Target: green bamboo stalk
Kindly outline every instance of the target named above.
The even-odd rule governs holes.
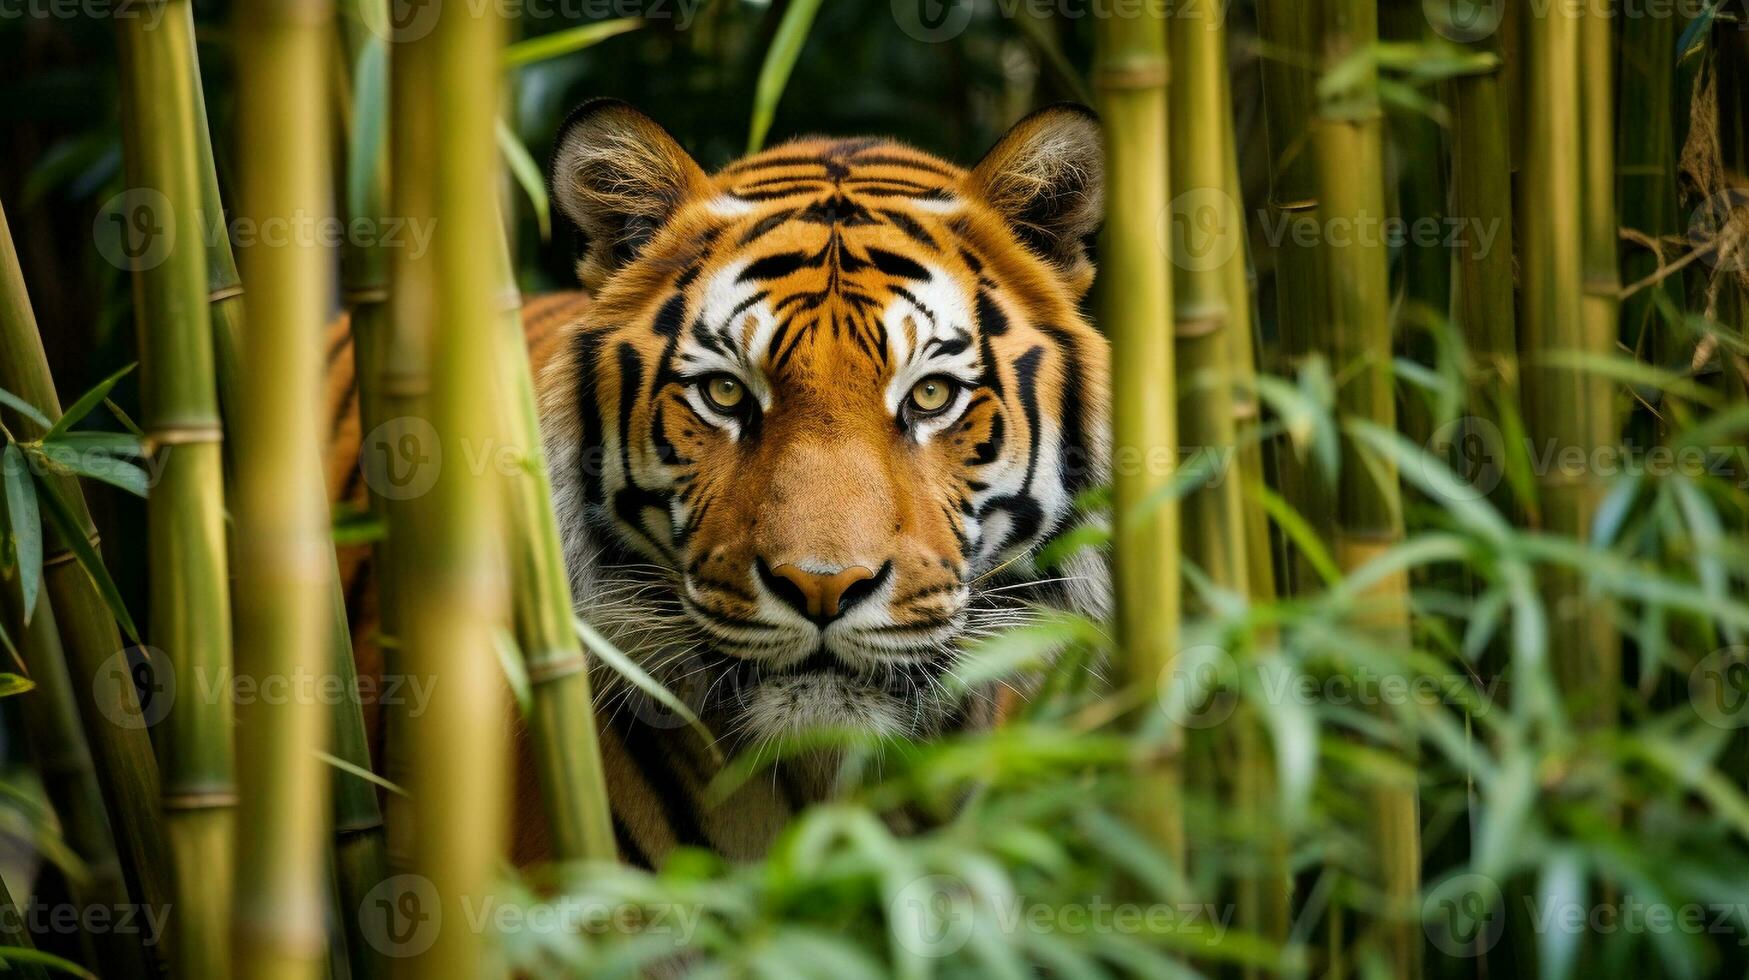
[[[1398,423],[1391,379],[1392,325],[1386,247],[1379,234],[1358,233],[1329,241],[1326,251],[1331,319],[1328,331],[1338,370],[1349,378],[1337,393],[1341,416],[1395,430]],[[1326,104],[1314,125],[1313,138],[1321,203],[1327,218],[1359,230],[1385,216],[1381,113],[1377,100],[1376,68],[1368,68],[1339,102]],[[1373,789],[1375,860],[1385,910],[1376,932],[1394,977],[1419,976],[1422,936],[1417,924],[1419,881],[1419,822],[1415,787],[1381,783]],[[1385,553],[1404,536],[1396,469],[1385,461],[1364,461],[1352,440],[1345,440],[1338,494],[1333,554],[1344,573],[1352,572]],[[1377,0],[1326,0],[1324,46],[1326,71],[1342,64],[1377,43]],[[1400,572],[1383,578],[1357,610],[1355,624],[1388,649],[1410,650],[1407,574]],[[1396,749],[1412,760],[1413,741],[1405,737]]]
[[[197,61],[189,66],[194,87],[202,193],[208,275],[208,296],[220,407],[228,426],[242,410],[242,340],[246,315],[244,292],[229,239],[222,226],[224,213]],[[331,774],[341,894],[355,898],[346,907],[356,908],[366,892],[384,877],[381,813],[373,784],[337,767]],[[334,613],[328,622],[332,666],[340,691],[357,691],[357,678],[338,563],[330,562],[329,587]],[[371,769],[368,740],[359,703],[350,697],[338,699],[332,706],[332,755],[359,769]],[[355,976],[374,976],[384,974],[379,953],[359,934],[358,916],[342,916],[348,935],[347,949]],[[319,455],[305,473],[313,494],[323,494]],[[225,455],[228,487],[235,484],[235,460],[229,443]]]
[[[427,48],[414,57],[435,57],[443,69],[430,91],[441,126],[425,155],[400,156],[404,173],[435,160],[435,328],[432,334],[432,416],[446,460],[430,493],[417,500],[422,532],[409,543],[420,554],[408,577],[401,579],[407,664],[413,671],[436,679],[428,709],[410,724],[419,749],[411,759],[413,869],[431,882],[446,920],[465,915],[466,902],[478,903],[490,887],[501,859],[506,795],[504,680],[493,654],[493,632],[505,610],[505,587],[495,543],[499,538],[498,477],[490,472],[472,472],[464,461],[488,443],[500,383],[491,370],[497,340],[482,327],[496,314],[497,271],[479,260],[478,245],[502,234],[496,208],[496,120],[502,21],[498,15],[474,16],[461,7],[444,10],[433,37],[402,47],[400,54]],[[397,971],[422,978],[498,976],[503,968],[475,929],[443,927],[427,951],[397,962]]]
[[[517,639],[526,661],[531,697],[529,730],[552,839],[553,859],[615,861],[617,853],[592,704],[587,661],[574,625],[573,600],[552,503],[550,481],[541,448],[539,422],[517,290],[507,248],[499,252],[501,327],[497,353],[504,387],[513,403],[508,421],[509,442],[529,463],[513,476],[505,489],[509,506],[512,611]]]
[[[1178,432],[1184,448],[1232,460],[1237,452],[1230,335],[1236,333],[1231,316],[1228,267],[1240,253],[1243,228],[1238,202],[1228,196],[1226,161],[1221,133],[1232,126],[1226,96],[1225,32],[1212,4],[1187,4],[1177,12],[1170,35],[1170,55],[1175,77],[1170,89],[1170,168],[1175,224],[1189,226],[1174,230],[1173,242],[1187,247],[1172,254]],[[1241,473],[1215,471],[1212,482],[1187,494],[1181,504],[1183,553],[1217,585],[1243,595],[1247,590]],[[1212,234],[1203,227],[1204,216],[1215,222]]]
[[[1538,522],[1550,532],[1585,539],[1606,486],[1585,462],[1574,468],[1561,463],[1567,454],[1578,449],[1588,461],[1596,448],[1616,442],[1612,382],[1596,373],[1548,363],[1550,355],[1609,355],[1616,338],[1613,320],[1606,325],[1586,291],[1587,248],[1603,214],[1580,157],[1597,149],[1586,138],[1580,78],[1584,20],[1569,16],[1527,17],[1523,20],[1524,84],[1523,158],[1516,217],[1520,233],[1523,300],[1519,320],[1523,362],[1522,411],[1533,452],[1541,456],[1554,448],[1553,468],[1538,474]],[[1562,638],[1550,651],[1554,673],[1573,710],[1590,719],[1601,719],[1607,709],[1603,688],[1613,688],[1619,675],[1619,641],[1607,607],[1588,596],[1580,574],[1551,569],[1542,580],[1552,636]]]
[[[1318,352],[1313,344],[1325,324],[1328,306],[1321,231],[1310,244],[1299,244],[1293,229],[1306,221],[1318,226],[1321,216],[1312,157],[1308,143],[1315,91],[1316,38],[1322,0],[1257,0],[1258,30],[1265,49],[1262,63],[1263,89],[1270,168],[1269,220],[1281,236],[1275,248],[1277,318],[1280,362],[1273,367],[1277,374],[1292,375],[1308,355]],[[1323,540],[1328,540],[1334,523],[1334,505],[1326,479],[1290,446],[1281,446],[1276,456],[1282,494]],[[1322,582],[1304,555],[1293,549],[1292,560],[1283,571],[1286,587],[1301,595],[1318,587]]]
[[[330,288],[326,255],[316,240],[294,236],[284,244],[262,241],[242,256],[255,308],[241,367],[245,386],[236,447],[240,671],[263,680],[322,676],[331,668],[332,555],[325,502],[308,476],[310,461],[319,457],[323,355],[321,340]],[[319,757],[327,742],[328,712],[314,699],[294,697],[275,703],[264,700],[244,705],[239,733],[242,796],[233,971],[243,977],[315,977],[326,965],[326,844],[328,775]],[[237,20],[242,176],[240,213],[258,225],[328,213],[330,198],[325,86],[332,5],[326,0],[252,0],[238,8]]]
[[[1664,261],[1674,261],[1678,247],[1672,239],[1684,231],[1685,218],[1680,212],[1675,113],[1676,87],[1676,42],[1681,24],[1676,17],[1645,18],[1620,35],[1620,77],[1615,151],[1618,164],[1618,194],[1623,228],[1637,231],[1654,242],[1665,243]],[[1685,308],[1684,276],[1672,275],[1656,286],[1623,300],[1622,323],[1624,339],[1633,349],[1643,351],[1663,368],[1686,371],[1694,350],[1691,337],[1661,323],[1655,296],[1661,288],[1678,309]],[[1623,279],[1631,284],[1653,274],[1660,265],[1660,252],[1641,243],[1624,250]]]
[[[188,68],[195,56],[188,0],[165,0],[159,24],[142,17],[117,20],[125,68],[124,109],[130,121],[127,166],[129,184],[161,193],[169,213],[161,217],[174,236],[165,261],[135,273],[137,319],[140,325],[142,428],[161,475],[147,502],[152,640],[170,658],[182,692],[162,728],[165,822],[174,856],[179,934],[173,949],[181,976],[215,976],[226,970],[235,788],[233,783],[232,702],[228,696],[202,697],[200,692],[231,677],[231,646],[220,424],[207,305],[207,263],[203,247],[195,91]]]
[[[1258,862],[1261,870],[1239,881],[1239,905],[1246,925],[1279,946],[1290,937],[1293,887],[1286,836],[1269,808],[1275,797],[1275,768],[1258,715],[1247,704],[1235,719],[1239,774],[1234,791],[1239,812],[1248,818],[1262,840]],[[1255,385],[1258,363],[1247,238],[1242,229],[1235,253],[1225,264],[1223,282],[1230,321],[1228,352],[1232,385],[1238,467],[1236,476],[1249,486],[1265,480],[1264,446],[1260,437],[1260,407]],[[1242,502],[1246,583],[1253,602],[1270,603],[1278,599],[1275,549],[1272,542],[1269,516],[1256,494],[1249,494]],[[1244,216],[1243,188],[1239,173],[1235,127],[1229,117],[1220,131],[1224,193]],[[1220,104],[1232,113],[1231,72],[1224,67],[1217,78],[1221,87]],[[1261,972],[1247,968],[1248,977]],[[1265,643],[1273,633],[1264,632]]]
[[[1517,396],[1517,330],[1512,247],[1511,152],[1503,62],[1496,61],[1493,69],[1453,78],[1447,88],[1452,115],[1451,213],[1485,231],[1492,247],[1483,247],[1483,234],[1465,233],[1455,256],[1453,308],[1454,324],[1464,338],[1475,368],[1470,387],[1469,414],[1498,423],[1502,407],[1512,405]],[[1496,35],[1471,43],[1472,50],[1498,55]],[[1504,487],[1496,502],[1505,503]]]
[[[84,905],[119,907],[129,902],[124,873],[89,743],[80,722],[78,702],[49,593],[40,591],[28,627],[24,622],[21,594],[6,588],[5,621],[8,634],[18,639],[35,690],[19,703],[33,758],[70,849],[84,862],[88,876],[72,885],[75,898]],[[0,208],[0,331],[36,330],[35,320],[3,210]],[[100,969],[105,976],[136,977],[147,975],[141,949],[132,939],[110,931],[92,937]],[[20,440],[36,439],[44,433],[40,426],[8,409],[2,413],[7,430]],[[0,340],[0,348],[9,354],[20,345]]]
[[[1174,354],[1167,326],[1172,314],[1172,284],[1155,233],[1156,216],[1166,212],[1168,187],[1168,52],[1164,20],[1155,9],[1132,18],[1100,18],[1096,24],[1094,81],[1106,133],[1107,205],[1100,298],[1101,322],[1113,342],[1114,460],[1113,511],[1118,631],[1125,685],[1138,695],[1154,691],[1165,681],[1176,652],[1179,621],[1178,528],[1176,509],[1159,499],[1172,474],[1145,462],[1177,451],[1175,396],[1163,379],[1173,377]],[[1177,757],[1182,739],[1173,739],[1140,772],[1135,801],[1135,818],[1163,851],[1182,862],[1183,838]]]
[[[431,347],[437,277],[434,256],[401,247],[390,254],[386,316],[354,323],[361,385],[361,419],[367,437],[360,450],[364,455],[380,451],[370,437],[385,432],[387,447],[417,444],[413,454],[393,460],[399,467],[427,466],[441,449],[429,443],[429,429],[403,421],[431,419]],[[438,73],[436,42],[397,44],[390,59],[389,159],[409,163],[389,178],[389,212],[408,221],[432,220],[436,210],[434,172],[422,162],[431,160],[437,145],[437,111],[431,96]],[[389,528],[385,559],[379,579],[379,605],[383,610],[379,640],[385,674],[410,677],[410,666],[405,647],[412,616],[417,615],[416,598],[401,585],[418,581],[422,572],[421,521],[411,489],[427,483],[423,470],[406,470],[406,492],[377,480],[366,480]],[[397,785],[408,786],[412,759],[411,722],[400,705],[384,705],[382,711],[384,777]],[[392,793],[384,801],[387,864],[392,872],[407,870],[413,859],[413,823],[410,800]]]
[[[341,37],[351,71],[348,97],[341,100],[352,106],[353,125],[347,143],[345,210],[350,221],[366,220],[381,228],[388,205],[387,137],[380,124],[387,111],[387,43],[367,28],[365,0],[358,0],[343,11]],[[349,913],[362,907],[370,890],[387,876],[385,822],[374,785],[336,769],[332,786],[335,835],[334,887],[345,926],[350,975],[361,979],[388,975],[383,952],[361,932],[359,915]],[[342,301],[349,308],[361,432],[368,432],[383,421],[370,370],[387,315],[389,256],[379,237],[369,246],[349,237],[341,262]],[[371,750],[360,704],[350,701],[338,706],[332,720],[333,753],[351,766],[372,770]],[[332,591],[335,669],[348,684],[356,685],[357,675],[343,591],[336,568]],[[372,569],[379,593],[378,618],[382,635],[395,636],[395,604],[389,600],[387,536],[373,543]],[[373,112],[362,105],[368,85],[385,101]],[[384,517],[381,499],[371,496],[374,513]]]

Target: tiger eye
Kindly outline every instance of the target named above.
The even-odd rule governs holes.
[[[910,395],[912,406],[916,411],[927,414],[938,412],[946,408],[952,398],[954,391],[952,383],[941,377],[931,377],[918,382],[912,389]]]
[[[714,407],[726,411],[735,409],[742,403],[746,395],[745,386],[737,379],[728,375],[719,374],[706,379],[703,389],[707,399]]]

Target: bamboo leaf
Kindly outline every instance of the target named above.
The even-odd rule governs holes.
[[[25,400],[3,389],[0,389],[0,404],[11,408],[29,420],[45,429],[51,428],[52,424],[45,414]]]
[[[331,526],[331,534],[336,545],[346,546],[367,544],[385,540],[388,532],[386,522],[378,515],[368,510],[354,507],[339,507],[334,514]]]
[[[140,642],[139,633],[119,591],[69,504],[61,498],[50,480],[34,473],[33,480],[37,488],[39,501],[44,504],[43,511],[50,524],[90,578],[119,625],[128,637],[136,643]]]
[[[763,145],[789,77],[805,43],[813,21],[821,5],[821,0],[793,0],[785,11],[763,64],[757,85],[747,147],[748,154],[757,152]]]
[[[1584,909],[1588,902],[1583,863],[1571,850],[1561,849],[1553,853],[1543,862],[1538,885],[1540,907],[1558,909]],[[1551,980],[1565,980],[1570,977],[1577,958],[1580,940],[1586,933],[1585,928],[1571,928],[1563,924],[1560,916],[1555,916],[1539,933],[1540,975]]]
[[[409,796],[404,788],[370,770],[324,751],[319,750],[315,753],[323,762],[336,769],[347,773],[402,797]]]
[[[51,440],[65,432],[75,425],[99,405],[104,403],[110,392],[118,382],[135,368],[136,364],[129,364],[103,380],[75,401],[55,423],[43,437],[44,441]]]
[[[35,609],[41,583],[43,555],[42,528],[36,493],[32,486],[26,460],[16,444],[8,444],[0,461],[3,471],[5,498],[19,571],[23,603],[23,620],[27,626]]]
[[[638,29],[643,23],[640,17],[629,17],[588,24],[526,39],[507,46],[502,53],[503,65],[508,68],[518,68],[541,61],[581,51],[612,37]]]
[[[26,947],[0,946],[0,963],[21,963],[42,966],[86,980],[97,980],[96,976],[78,964],[53,954]]]
[[[143,439],[131,433],[99,432],[64,432],[51,439],[43,439],[44,449],[63,447],[72,452],[96,452],[119,456],[143,457],[145,453]]]
[[[53,445],[45,445],[38,455],[52,468],[104,482],[144,498],[149,494],[149,479],[145,470],[136,464],[102,453],[79,451],[58,440]]]
[[[575,618],[574,623],[579,637],[587,648],[624,679],[674,713],[696,732],[715,753],[716,739],[708,728],[687,705],[647,673],[602,635],[581,618]]]
[[[513,636],[505,629],[494,630],[494,649],[517,704],[521,716],[525,719],[530,718],[534,712],[530,681],[524,657]]]
[[[526,147],[501,117],[496,123],[496,138],[500,149],[513,176],[528,198],[535,213],[540,234],[543,241],[551,239],[550,214],[550,204],[544,176],[539,165],[533,159]]]
[[[1289,539],[1305,556],[1327,585],[1334,583],[1341,578],[1341,571],[1313,528],[1293,506],[1262,483],[1254,482],[1246,487],[1249,495],[1264,507],[1271,518]]]
[[[8,697],[34,690],[36,685],[30,678],[18,674],[7,672],[0,672],[0,698]]]

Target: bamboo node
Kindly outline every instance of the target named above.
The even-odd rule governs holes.
[[[1175,319],[1174,332],[1178,339],[1196,339],[1215,335],[1225,328],[1228,322],[1227,312],[1224,307],[1217,311],[1202,313],[1193,312]]]
[[[529,678],[532,683],[536,683],[554,680],[576,674],[587,669],[587,661],[581,654],[569,651],[562,651],[563,655],[555,659],[538,658],[529,658]]]
[[[223,441],[222,427],[213,423],[172,425],[155,428],[147,432],[145,440],[150,447],[219,443]]]
[[[375,284],[367,286],[361,286],[349,288],[343,291],[342,297],[345,304],[349,306],[355,306],[370,303],[379,303],[386,302],[390,297],[390,290],[386,285]]]
[[[227,789],[199,790],[163,794],[162,805],[167,810],[195,810],[229,808],[236,806],[238,799],[236,791]]]
[[[42,564],[45,569],[77,560],[77,554],[71,549],[59,549],[43,557]],[[97,549],[100,544],[100,536],[95,530],[87,534],[87,540],[93,550]]]
[[[208,294],[208,304],[215,304],[224,300],[243,296],[245,291],[242,283],[233,283],[211,289]]]

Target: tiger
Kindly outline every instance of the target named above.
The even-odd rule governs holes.
[[[1109,458],[1109,346],[1085,312],[1103,206],[1103,142],[1097,115],[1079,104],[1050,105],[1022,118],[969,170],[891,139],[798,137],[707,173],[660,124],[625,102],[603,99],[581,104],[560,126],[548,169],[549,201],[576,234],[578,293],[534,299],[525,313],[553,503],[578,615],[690,706],[713,743],[611,668],[592,671],[615,834],[625,860],[654,868],[678,847],[706,848],[732,860],[759,858],[799,809],[840,792],[837,755],[828,749],[785,755],[766,777],[711,795],[724,760],[820,730],[911,740],[993,725],[1012,695],[947,683],[971,642],[1052,607],[1105,617],[1111,593],[1105,558],[1083,550],[1046,572],[1033,561],[1042,544],[1079,520],[1078,501],[1104,479]]]

